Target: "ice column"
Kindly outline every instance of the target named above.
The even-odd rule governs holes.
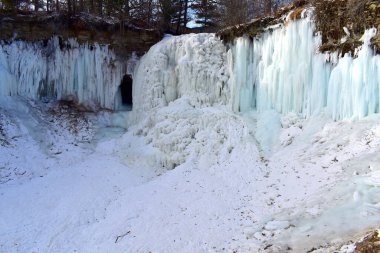
[[[16,41],[6,45],[0,45],[0,69],[1,75],[0,86],[0,95],[19,95],[34,99],[39,99],[43,97],[53,97],[59,99],[65,99],[69,97],[74,97],[79,103],[91,106],[99,106],[105,108],[114,109],[115,97],[118,87],[126,70],[124,63],[118,60],[112,50],[105,46],[96,45],[92,46],[87,44],[79,45],[73,38],[60,45],[57,37],[50,40],[46,46],[41,43],[29,43],[20,41]]]
[[[380,56],[375,56],[370,47],[370,39],[377,34],[376,29],[369,29],[363,37],[363,45],[354,58],[349,55],[342,57],[336,57],[336,53],[326,54],[318,54],[318,48],[321,42],[321,37],[315,34],[315,27],[309,16],[300,20],[288,22],[287,24],[266,32],[259,37],[252,40],[248,38],[237,38],[232,46],[233,63],[231,79],[233,94],[233,111],[245,111],[255,109],[262,111],[272,109],[284,114],[294,112],[306,117],[326,111],[335,120],[350,118],[362,118],[368,115],[379,112]],[[332,63],[328,61],[332,58],[337,58],[337,62]]]

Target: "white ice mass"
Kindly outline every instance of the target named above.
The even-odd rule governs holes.
[[[310,12],[308,16],[299,21],[289,23],[285,26],[267,32],[252,41],[248,38],[237,38],[229,50],[212,34],[189,35],[167,38],[152,48],[142,60],[137,70],[134,91],[136,110],[147,111],[158,106],[163,106],[180,97],[187,96],[193,105],[212,105],[216,103],[227,105],[235,112],[243,112],[255,109],[260,112],[271,109],[283,114],[293,112],[305,117],[318,114],[325,111],[335,120],[344,119],[358,119],[379,112],[380,56],[375,56],[368,41],[378,32],[373,28],[366,32],[362,48],[355,57],[347,55],[338,58],[337,62],[329,62],[337,57],[336,53],[328,54],[318,54],[318,48],[321,42],[320,36],[316,35]]]
[[[58,38],[51,39],[47,45],[17,41],[0,46],[0,251],[10,252],[308,252],[314,248],[322,252],[332,252],[352,236],[380,223],[380,155],[380,56],[375,55],[370,47],[370,40],[378,31],[370,28],[363,37],[363,44],[355,56],[317,53],[322,38],[316,33],[311,12],[305,11],[302,19],[269,29],[265,33],[254,39],[242,37],[227,45],[213,34],[193,34],[175,37],[166,37],[147,52],[136,65],[121,61],[107,46],[79,45],[74,39],[60,45]],[[118,110],[120,101],[119,87],[125,73],[133,76],[133,110],[129,112],[84,114],[76,115],[68,106],[60,107],[50,100],[46,105],[37,101],[43,97],[62,99],[73,97],[83,104]]]

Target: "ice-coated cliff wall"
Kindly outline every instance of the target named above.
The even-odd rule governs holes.
[[[320,36],[315,35],[315,28],[309,13],[307,17],[276,29],[272,32],[268,31],[259,38],[252,40],[245,38],[237,38],[232,48],[233,62],[232,82],[239,92],[235,93],[233,109],[243,111],[254,109],[261,111],[269,109],[274,109],[281,113],[295,112],[305,117],[325,111],[334,119],[353,118],[362,118],[368,115],[379,112],[379,89],[380,73],[379,56],[375,56],[370,47],[370,39],[377,33],[376,29],[369,29],[363,37],[363,45],[354,58],[348,55],[341,58],[337,57],[336,53],[330,54],[318,54],[318,48],[320,44]],[[330,59],[335,59],[331,64]]]
[[[93,45],[80,45],[74,40],[69,40],[60,45],[58,38],[56,36],[45,45],[41,43],[30,43],[19,41],[0,45],[0,70],[1,74],[0,83],[0,95],[19,95],[34,99],[40,99],[44,97],[52,97],[58,99],[66,99],[73,96],[79,103],[89,106],[99,106],[105,108],[114,109],[115,105],[115,96],[121,81],[126,71],[126,65],[118,60],[113,52],[107,46]]]

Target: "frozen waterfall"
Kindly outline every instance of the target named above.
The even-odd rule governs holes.
[[[176,37],[172,36],[164,38],[162,41],[152,47],[146,55],[141,58],[140,62],[135,71],[133,89],[134,111],[137,118],[141,118],[145,112],[168,105],[171,102],[181,97],[187,97],[191,105],[196,106],[209,106],[226,103],[230,97],[230,87],[228,86],[229,72],[226,65],[227,59],[227,54],[226,49],[222,42],[213,34],[190,34]]]
[[[281,113],[295,112],[305,117],[320,113],[325,110],[335,120],[347,118],[362,118],[368,115],[379,112],[380,56],[375,56],[370,47],[370,38],[376,34],[376,29],[369,29],[363,37],[364,43],[355,58],[347,55],[339,59],[336,54],[321,54],[317,52],[321,41],[321,37],[315,34],[315,27],[309,16],[297,21],[291,22],[286,26],[269,31],[253,41],[247,38],[237,38],[232,47],[233,62],[232,82],[237,91],[234,95],[233,110],[238,111],[246,111],[255,108],[259,111],[274,109]],[[336,59],[331,64],[330,59]]]
[[[226,45],[213,34],[193,34],[175,37],[167,37],[153,47],[138,63],[133,75],[133,110],[136,119],[141,118],[147,112],[163,106],[181,97],[186,97],[192,106],[197,107],[223,105],[236,112],[243,112],[251,110],[262,111],[272,109],[284,114],[291,112],[307,117],[324,112],[336,120],[361,118],[379,112],[380,88],[380,56],[375,56],[370,46],[370,39],[377,33],[376,29],[369,29],[363,37],[363,45],[354,58],[348,55],[339,58],[336,53],[322,54],[317,51],[322,39],[316,34],[311,12],[305,11],[301,20],[292,21],[270,28],[263,34],[252,40],[247,37],[236,38],[233,43]],[[45,47],[42,43],[29,43],[17,41],[10,44],[0,44],[0,95],[20,95],[35,99],[46,97],[64,99],[73,96],[81,103],[117,110],[121,102],[119,86],[128,69],[126,61],[119,61],[111,50],[106,46],[79,45],[75,40],[66,41],[62,50],[58,38],[52,38]]]
[[[43,43],[29,43],[20,41],[16,41],[9,44],[0,44],[0,95],[19,95],[34,99],[40,99],[44,97],[52,97],[58,99],[63,99],[74,98],[80,103],[91,107],[95,106],[99,106],[104,108],[115,109],[115,104],[117,91],[126,69],[125,64],[119,61],[113,52],[107,46],[93,45],[79,45],[76,40],[71,39],[60,44],[57,36],[43,45]]]
[[[212,34],[189,35],[166,38],[152,48],[142,60],[135,74],[134,93],[136,109],[139,113],[163,106],[179,97],[187,96],[194,106],[212,105],[216,103],[226,105],[235,112],[254,110],[262,111],[272,109],[284,114],[294,111],[305,118],[325,111],[335,120],[347,118],[361,118],[379,111],[380,56],[375,56],[369,45],[369,38],[377,33],[375,29],[367,30],[366,38],[356,57],[347,56],[339,57],[336,53],[326,54],[317,53],[322,38],[316,33],[311,13],[305,11],[301,20],[295,21],[287,21],[285,25],[273,27],[254,40],[244,37],[238,38],[230,45],[226,46]]]

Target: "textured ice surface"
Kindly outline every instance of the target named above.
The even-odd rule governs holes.
[[[115,96],[126,69],[125,64],[118,61],[114,53],[107,46],[93,45],[79,45],[75,40],[71,39],[64,43],[62,50],[56,36],[48,42],[47,47],[40,43],[28,43],[20,41],[16,41],[9,44],[0,45],[0,95],[19,95],[34,99],[40,99],[46,97],[61,99],[74,98],[80,103],[91,107],[97,106],[114,109],[115,105]]]
[[[339,58],[336,53],[322,54],[317,52],[321,39],[315,32],[315,28],[308,12],[308,17],[268,30],[261,36],[253,40],[244,37],[236,39],[232,45],[225,45],[213,34],[195,34],[176,37],[166,37],[149,51],[140,62],[134,57],[129,61],[120,62],[107,46],[99,46],[79,45],[75,40],[69,40],[61,50],[57,37],[52,39],[47,46],[37,43],[14,42],[8,45],[0,45],[0,95],[20,95],[35,99],[46,97],[53,97],[63,99],[74,97],[83,104],[114,109],[118,107],[118,88],[124,73],[134,75],[134,89],[133,93],[135,117],[142,118],[145,112],[164,106],[181,97],[187,96],[192,106],[199,107],[220,104],[224,104],[237,113],[256,109],[260,112],[271,109],[284,114],[291,112],[307,117],[326,111],[334,119],[361,118],[379,112],[379,104],[380,56],[375,56],[370,47],[370,39],[378,33],[375,28],[367,30],[362,39],[363,45],[354,58],[348,55]],[[134,73],[134,65],[138,66]]]
[[[256,109],[259,113],[271,108],[283,114],[293,112],[304,117],[315,115],[325,111],[335,120],[351,118],[361,118],[379,112],[379,104],[380,56],[375,56],[370,46],[370,38],[377,33],[376,29],[369,29],[363,37],[363,45],[354,58],[348,54],[340,58],[336,53],[326,54],[317,53],[322,38],[315,34],[315,27],[309,15],[300,21],[290,22],[285,26],[275,27],[273,31],[269,30],[254,40],[245,37],[237,38],[229,49],[217,38],[211,34],[188,35],[177,37],[168,37],[153,47],[143,58],[135,74],[134,92],[135,108],[139,115],[154,108],[159,108],[180,97],[187,96],[193,106],[201,107],[219,103],[227,105],[235,112],[244,112]]]
[[[337,58],[335,54],[327,55],[316,53],[320,42],[320,36],[314,36],[315,28],[310,18],[305,18],[299,21],[293,22],[272,32],[267,32],[257,39],[240,38],[236,39],[232,48],[233,64],[232,85],[235,89],[233,110],[238,111],[245,111],[256,108],[260,112],[271,108],[283,114],[294,112],[306,117],[320,113],[326,109],[333,119],[356,118],[362,118],[368,115],[379,112],[379,95],[380,57],[375,55],[369,46],[370,38],[377,33],[376,29],[369,29],[363,37],[364,44],[354,59],[348,55],[337,59],[335,64],[331,64],[328,60]]]
[[[162,107],[177,99],[185,96],[188,97],[190,104],[197,107],[208,106],[216,104],[225,104],[230,98],[230,88],[228,85],[228,72],[226,67],[227,57],[226,49],[222,42],[213,34],[193,34],[177,37],[167,37],[151,48],[147,54],[142,58],[136,70],[133,90],[134,110],[139,118],[142,118],[143,114],[153,109]]]

